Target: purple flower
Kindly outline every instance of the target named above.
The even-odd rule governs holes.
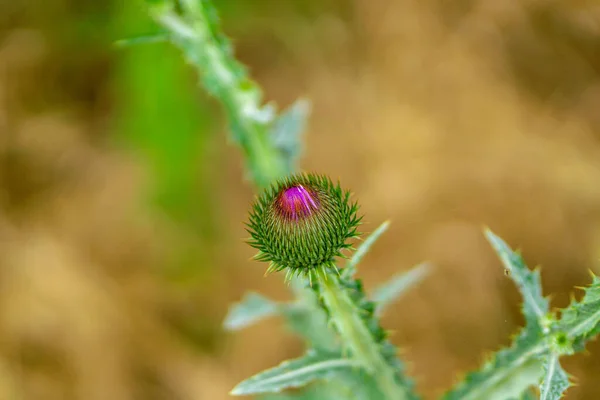
[[[349,240],[357,236],[357,227],[361,219],[357,215],[358,206],[350,202],[350,193],[341,189],[325,176],[309,174],[296,174],[276,182],[255,200],[247,226],[251,237],[249,244],[259,250],[256,259],[270,262],[269,270],[279,270],[287,268],[293,273],[307,273],[317,268],[333,267],[336,257],[344,256],[341,251],[350,247]]]
[[[311,213],[318,210],[318,198],[315,192],[311,193],[303,185],[296,185],[283,190],[280,194],[279,194],[275,203],[277,211],[281,216],[289,221],[296,221],[301,218],[311,215]]]

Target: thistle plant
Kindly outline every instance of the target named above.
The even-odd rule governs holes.
[[[433,268],[423,264],[392,277],[369,295],[355,276],[359,263],[390,224],[385,222],[365,239],[352,254],[352,242],[360,236],[357,231],[360,220],[357,204],[350,202],[350,194],[325,176],[298,173],[296,165],[300,151],[301,135],[308,109],[305,102],[299,102],[278,116],[273,106],[263,106],[260,89],[233,55],[231,46],[219,28],[216,13],[209,0],[155,0],[148,3],[149,12],[164,30],[159,35],[180,48],[186,58],[199,72],[204,88],[223,104],[230,123],[233,142],[241,149],[252,181],[259,191],[248,220],[249,244],[258,250],[256,260],[269,262],[268,272],[284,271],[295,296],[292,302],[277,302],[256,293],[250,293],[232,307],[224,322],[224,329],[236,331],[271,316],[282,316],[290,329],[304,339],[307,349],[304,355],[257,374],[232,388],[231,395],[256,395],[262,400],[304,399],[323,400],[331,399],[386,400],[419,399],[415,387],[379,319],[386,307],[430,273]],[[594,276],[583,297],[562,310],[550,311],[548,298],[542,295],[540,270],[531,270],[525,264],[522,257],[487,228],[484,233],[523,296],[522,309],[526,324],[514,338],[511,345],[494,353],[480,369],[469,373],[441,397],[446,400],[560,399],[572,384],[560,363],[561,358],[584,350],[586,343],[600,334],[600,278]]]
[[[341,345],[346,347],[355,359],[346,364],[339,350],[329,356],[334,358],[341,367],[359,366],[364,368],[376,382],[379,397],[399,399],[411,398],[411,387],[404,377],[400,362],[395,359],[394,352],[385,351],[394,348],[385,341],[386,334],[373,316],[374,304],[364,298],[360,282],[342,278],[336,265],[335,257],[343,257],[342,250],[352,247],[348,240],[357,237],[357,227],[361,219],[357,216],[357,204],[350,204],[350,193],[333,184],[326,176],[296,174],[277,182],[257,199],[250,216],[249,230],[252,237],[250,244],[259,250],[256,259],[271,262],[268,271],[287,270],[287,276],[301,275],[308,278],[311,288],[315,280],[315,292],[322,301],[322,306],[342,340]]]

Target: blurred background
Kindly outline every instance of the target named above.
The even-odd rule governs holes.
[[[354,191],[365,215],[365,232],[389,218],[393,224],[363,263],[360,273],[368,288],[424,260],[436,266],[433,274],[391,308],[384,319],[426,398],[433,398],[465,371],[479,366],[485,355],[508,343],[522,322],[519,311],[520,298],[482,234],[484,224],[522,251],[529,265],[541,265],[546,294],[553,293],[553,306],[566,306],[576,287],[590,282],[589,270],[600,273],[600,6],[594,0],[403,0],[223,0],[215,2],[241,59],[281,109],[302,95],[313,103],[302,166],[337,178]],[[197,76],[176,50],[164,42],[117,49],[111,45],[114,40],[158,31],[145,15],[142,2],[77,0],[18,1],[0,0],[0,399],[52,400],[197,399],[221,400],[238,381],[302,352],[302,344],[274,319],[233,335],[219,328],[229,304],[251,289],[283,300],[290,296],[280,274],[263,278],[265,266],[249,260],[254,251],[245,244],[244,220],[254,190],[244,178],[240,153],[229,145],[221,107],[197,88]],[[600,399],[600,343],[588,345],[589,354],[571,358],[564,364],[579,385],[568,392],[567,399]]]

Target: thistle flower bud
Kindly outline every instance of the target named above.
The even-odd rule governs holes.
[[[334,185],[330,179],[324,176],[309,174],[296,174],[277,182],[261,194],[254,203],[247,226],[251,237],[249,244],[260,252],[254,257],[258,260],[270,262],[269,271],[278,271],[288,268],[290,273],[295,274],[307,273],[318,268],[333,267],[335,257],[343,257],[342,250],[350,247],[348,240],[357,236],[357,228],[361,220],[357,216],[358,205],[349,203],[350,193],[341,189],[339,185]]]

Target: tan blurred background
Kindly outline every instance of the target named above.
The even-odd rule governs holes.
[[[450,385],[459,373],[479,365],[485,355],[507,343],[522,321],[518,310],[520,298],[480,232],[485,224],[523,252],[530,266],[541,264],[546,293],[553,293],[553,306],[565,306],[575,286],[589,283],[589,269],[600,273],[600,7],[596,1],[480,0],[224,0],[216,2],[238,53],[271,99],[283,107],[302,95],[314,102],[302,167],[328,174],[352,188],[361,204],[368,232],[389,217],[393,225],[362,265],[361,274],[369,288],[396,272],[428,259],[436,266],[435,273],[391,308],[384,320],[428,400]],[[0,400],[227,399],[227,393],[240,379],[302,352],[302,344],[273,319],[235,335],[222,333],[219,326],[229,304],[253,289],[284,300],[289,295],[280,275],[263,278],[264,266],[248,260],[254,252],[243,243],[243,223],[253,190],[243,178],[241,155],[228,145],[221,107],[196,88],[196,75],[168,44],[147,44],[125,49],[111,48],[112,40],[156,31],[137,2],[80,0],[0,1]],[[565,362],[578,383],[566,399],[600,399],[600,344],[591,343],[588,353]]]

